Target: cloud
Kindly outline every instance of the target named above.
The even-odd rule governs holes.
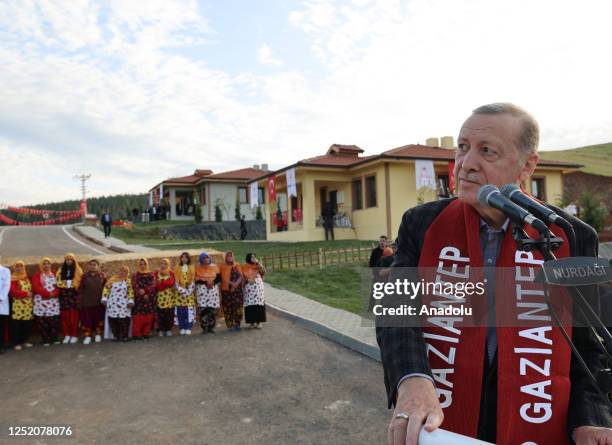
[[[78,198],[78,185],[71,178],[76,173],[92,173],[91,195],[145,191],[164,178],[189,174],[194,168],[233,169],[268,162],[274,169],[323,152],[332,143],[355,143],[371,154],[405,144],[424,141],[428,136],[456,135],[463,120],[477,105],[495,101],[513,101],[531,111],[541,123],[543,148],[556,149],[612,141],[612,116],[606,108],[612,99],[608,76],[612,69],[612,40],[606,35],[612,7],[607,1],[446,0],[306,0],[285,16],[286,23],[266,22],[261,27],[290,33],[292,39],[303,39],[309,51],[297,55],[301,64],[297,67],[289,56],[280,61],[272,48],[288,55],[287,36],[280,32],[256,37],[263,42],[255,52],[260,65],[252,67],[233,55],[231,70],[224,59],[213,59],[199,49],[207,45],[226,45],[228,35],[237,32],[233,27],[209,21],[198,1],[48,0],[41,2],[0,2],[0,175],[3,179],[0,200],[18,204]],[[233,54],[233,46],[221,47],[223,54]]]
[[[258,61],[263,65],[277,67],[283,66],[283,62],[273,56],[271,48],[265,44],[261,44],[257,51]]]

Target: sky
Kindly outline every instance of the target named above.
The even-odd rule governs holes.
[[[80,198],[78,174],[92,174],[88,187],[90,196],[145,192],[165,178],[190,174],[197,168],[217,172],[266,163],[274,169],[324,153],[332,143],[357,144],[370,154],[444,135],[456,136],[462,123],[475,107],[489,102],[514,102],[531,112],[541,124],[541,150],[557,150],[612,141],[612,56],[612,39],[608,38],[612,4],[607,0],[260,0],[16,0],[0,2],[0,203],[24,205]]]

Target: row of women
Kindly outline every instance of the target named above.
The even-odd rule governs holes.
[[[169,259],[162,259],[158,271],[150,271],[147,259],[142,258],[137,261],[135,273],[131,275],[129,266],[122,266],[118,273],[108,278],[101,270],[99,260],[93,259],[87,263],[87,269],[84,273],[73,254],[67,254],[61,267],[54,273],[50,258],[43,258],[35,275],[28,277],[24,262],[18,261],[13,265],[10,280],[10,340],[16,350],[32,346],[29,340],[35,322],[44,346],[60,343],[60,332],[65,344],[78,343],[80,327],[84,337],[83,343],[100,342],[103,337],[121,341],[131,339],[148,339],[156,329],[159,336],[172,336],[173,325],[178,325],[180,335],[190,335],[195,321],[198,315],[203,334],[214,332],[217,314],[221,306],[227,328],[234,331],[239,330],[244,313],[246,323],[257,329],[266,319],[263,278],[265,270],[253,253],[247,254],[245,264],[236,263],[233,252],[226,253],[222,264],[217,265],[207,253],[201,253],[195,266],[191,264],[191,257],[186,251],[180,257],[176,266],[173,270]]]

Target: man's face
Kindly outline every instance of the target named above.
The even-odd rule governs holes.
[[[44,272],[48,273],[50,271],[51,267],[51,263],[48,261],[44,261],[42,264],[42,268]]]
[[[491,184],[500,187],[508,183],[519,183],[529,178],[535,168],[539,156],[535,153],[526,154],[521,152],[516,142],[522,128],[522,122],[520,118],[507,114],[488,115],[484,114],[474,114],[467,119],[461,128],[458,140],[458,147],[455,158],[455,173],[458,199],[465,203],[477,207],[479,206],[477,196],[480,187],[485,184]]]
[[[379,240],[379,245],[382,249],[383,248],[386,246],[386,242],[387,242],[386,238],[382,237],[380,237]]]
[[[88,266],[89,272],[93,273],[97,273],[99,269],[99,265],[97,262],[93,261],[89,263],[88,262]]]

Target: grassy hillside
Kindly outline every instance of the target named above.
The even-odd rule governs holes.
[[[581,147],[567,150],[551,151],[540,151],[540,156],[544,159],[555,160],[578,163],[584,166],[581,170],[587,173],[608,176],[612,176],[612,143],[603,144]]]

